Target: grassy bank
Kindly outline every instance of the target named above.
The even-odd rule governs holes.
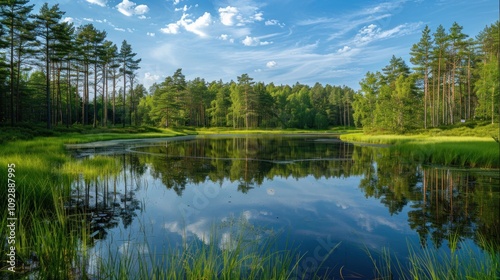
[[[424,131],[418,134],[408,135],[374,135],[362,133],[356,133],[344,134],[340,136],[342,140],[359,144],[365,143],[376,144],[384,144],[391,145],[391,149],[396,153],[406,156],[413,160],[419,161],[428,164],[464,167],[489,168],[500,168],[500,144],[493,138],[499,127],[494,125],[490,125],[472,129],[467,127],[461,127],[445,130],[435,129]]]
[[[199,134],[205,135],[214,134],[339,134],[349,132],[355,132],[360,130],[347,127],[340,127],[322,130],[295,129],[294,128],[284,129],[237,129],[221,127],[217,127],[213,128],[197,128],[196,131]]]

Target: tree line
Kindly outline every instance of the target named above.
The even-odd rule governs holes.
[[[139,100],[137,116],[133,119],[139,119],[142,124],[168,127],[177,126],[251,128],[263,127],[268,128],[280,127],[291,128],[313,128],[320,129],[332,126],[349,126],[353,124],[351,103],[355,92],[351,88],[328,85],[324,86],[318,83],[312,87],[298,83],[292,86],[284,85],[265,84],[261,82],[255,82],[247,73],[237,77],[237,81],[226,83],[219,81],[213,81],[208,83],[200,77],[187,82],[181,68],[177,69],[173,75],[166,77],[164,81],[153,85],[150,90],[150,94]]]
[[[107,33],[96,29],[91,23],[77,27],[61,18],[66,12],[60,11],[58,3],[50,7],[46,2],[37,13],[33,13],[34,5],[30,5],[28,0],[0,1],[0,124],[35,123],[44,122],[49,130],[53,125],[91,124],[95,127],[99,124],[103,125],[120,123],[125,124],[126,92],[133,97],[133,91],[136,72],[139,68],[140,59],[136,59],[131,46],[125,39],[119,48],[112,42],[106,39]]]
[[[486,27],[474,40],[462,32],[463,27],[455,22],[448,31],[440,24],[433,34],[428,25],[424,28],[420,41],[412,45],[410,61],[413,65],[413,73],[403,59],[393,56],[388,65],[380,71],[367,73],[360,83],[361,89],[355,96],[353,103],[355,124],[371,131],[403,132],[418,128],[426,128],[450,125],[471,120],[489,120],[493,123],[498,121],[500,111],[499,78],[499,21]]]
[[[140,60],[125,39],[120,47],[106,39],[106,32],[98,30],[91,24],[76,27],[71,23],[62,20],[63,13],[57,4],[50,7],[46,2],[36,14],[28,0],[0,1],[0,124],[13,126],[20,123],[45,123],[47,127],[78,124],[97,126],[147,125],[168,127],[177,126],[249,128],[305,128],[320,129],[336,126],[358,126],[370,131],[403,132],[417,128],[430,128],[471,120],[489,120],[494,123],[499,117],[499,22],[487,26],[474,40],[462,32],[463,27],[455,23],[447,30],[440,25],[434,33],[426,26],[419,41],[410,49],[412,70],[402,58],[393,57],[381,71],[367,73],[360,83],[360,90],[356,91],[348,87],[317,84],[311,86],[298,83],[291,85],[278,85],[254,81],[247,73],[230,82],[215,81],[209,82],[199,77],[188,81],[180,69],[148,89],[136,81]]]

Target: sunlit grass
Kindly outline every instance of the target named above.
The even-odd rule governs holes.
[[[353,129],[347,128],[336,128],[319,130],[301,129],[295,129],[291,128],[287,129],[280,129],[274,128],[266,129],[260,128],[240,129],[242,128],[236,129],[224,127],[215,127],[211,128],[197,128],[196,132],[201,135],[218,134],[312,134],[335,133],[341,133],[349,131],[353,131]]]
[[[412,159],[420,161],[427,164],[446,165],[466,167],[491,168],[500,168],[500,146],[493,138],[489,137],[461,136],[440,136],[418,135],[368,135],[360,133],[354,134],[349,134],[341,135],[340,138],[345,141],[376,144],[383,144],[392,145],[391,149],[395,152],[408,156]]]

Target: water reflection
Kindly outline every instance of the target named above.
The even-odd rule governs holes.
[[[109,148],[94,151],[114,157],[122,163],[121,174],[101,177],[93,181],[81,179],[73,183],[73,197],[68,203],[68,208],[89,213],[95,238],[103,240],[109,235],[117,237],[125,231],[129,236],[142,233],[146,222],[153,233],[148,238],[148,248],[163,248],[167,239],[170,246],[187,235],[201,240],[209,235],[213,221],[223,223],[232,217],[243,217],[247,224],[283,233],[309,255],[312,265],[320,259],[314,253],[323,256],[339,242],[343,241],[339,254],[333,254],[324,265],[329,268],[344,266],[344,275],[367,276],[373,271],[364,249],[379,250],[384,246],[390,247],[395,254],[404,259],[407,253],[407,242],[416,242],[424,246],[443,247],[453,235],[463,240],[485,238],[499,248],[500,224],[499,220],[500,178],[498,171],[464,170],[426,166],[391,153],[387,148],[354,146],[333,137],[297,136],[207,137],[178,141],[167,141],[127,146],[123,149]],[[230,231],[223,232],[218,237],[222,247],[228,246]],[[120,253],[130,243],[114,244]]]

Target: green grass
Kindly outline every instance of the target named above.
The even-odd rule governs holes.
[[[481,137],[477,136],[468,136],[460,135],[448,136],[447,134],[459,134],[462,128],[459,128],[453,133],[448,132],[444,135],[431,133],[414,135],[372,135],[361,133],[344,134],[340,136],[341,139],[349,142],[392,145],[392,151],[420,162],[427,164],[465,167],[486,168],[500,168],[500,145],[490,136]],[[484,128],[471,133],[476,135],[482,133]],[[485,130],[490,131],[490,129]]]
[[[484,253],[480,253],[469,245],[452,237],[449,243],[449,252],[444,249],[437,251],[432,248],[427,247],[417,252],[412,245],[408,245],[409,251],[409,256],[407,261],[392,261],[389,249],[383,249],[378,259],[367,251],[367,253],[374,266],[377,279],[424,279],[435,280],[448,279],[452,280],[471,279],[500,279],[500,253],[495,248],[493,244],[489,244],[485,239],[479,241],[484,249]]]
[[[212,134],[300,134],[323,133],[340,133],[348,130],[343,128],[332,129],[318,130],[296,129],[267,129],[259,128],[241,129],[237,129],[222,127],[216,127],[214,128],[197,128],[195,131],[199,134],[203,135]]]

